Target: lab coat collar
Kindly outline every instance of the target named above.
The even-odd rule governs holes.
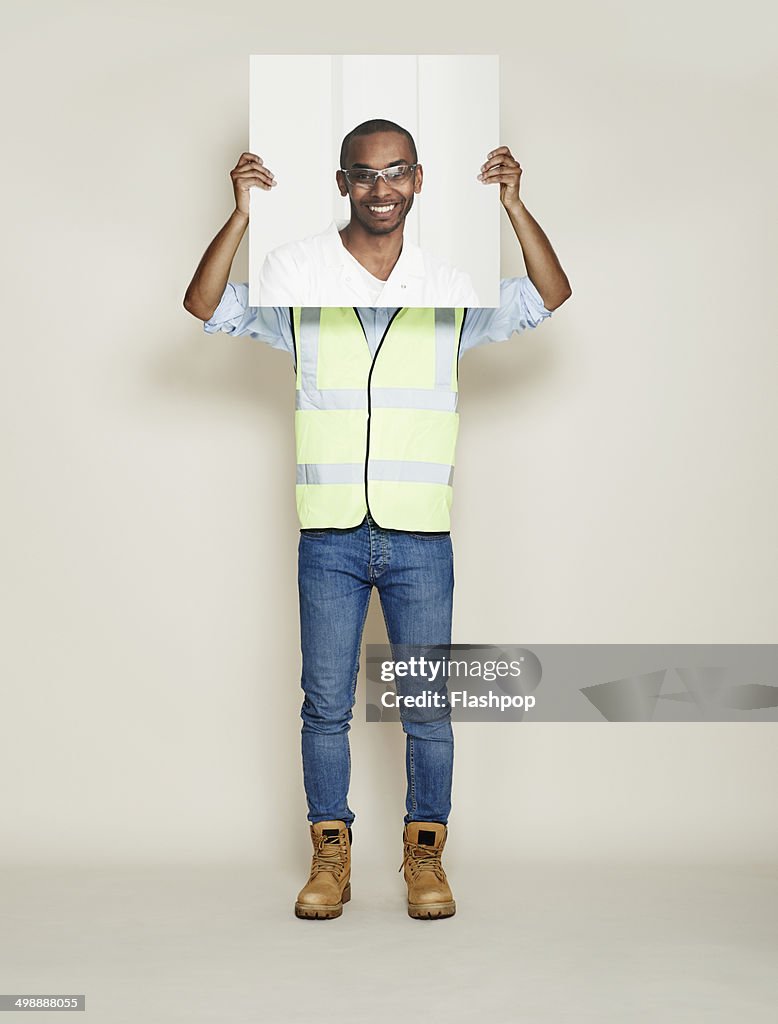
[[[422,250],[417,246],[404,238],[401,254],[393,270],[392,275],[415,277],[425,277],[424,260]],[[339,235],[339,230],[346,226],[348,221],[338,223],[333,221],[323,236],[327,265],[336,268],[348,268],[347,251]]]

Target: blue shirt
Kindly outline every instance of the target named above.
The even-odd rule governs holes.
[[[468,310],[462,333],[459,356],[469,349],[481,344],[509,339],[516,332],[535,327],[553,313],[546,309],[540,296],[528,276],[502,279],[500,283],[500,306],[493,308],[474,308]],[[248,284],[228,282],[218,306],[210,319],[202,325],[207,333],[223,332],[236,335],[248,335],[263,341],[272,347],[288,351],[294,359],[294,346],[289,307],[249,307],[248,302]],[[371,354],[374,355],[381,338],[396,309],[385,307],[358,307],[357,311],[364,327]]]

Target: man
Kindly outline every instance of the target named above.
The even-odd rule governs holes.
[[[309,306],[399,306],[424,307],[479,306],[479,300],[469,276],[403,238],[405,221],[422,186],[423,172],[412,135],[396,123],[382,119],[372,119],[356,127],[343,138],[336,180],[340,194],[349,198],[351,219],[340,228],[334,221],[324,233],[283,245],[269,252],[259,273],[258,306],[305,304]]]
[[[292,354],[296,371],[297,509],[301,527],[298,556],[302,661],[302,760],[313,853],[310,877],[294,904],[297,917],[336,918],[350,897],[350,853],[354,815],[347,803],[350,772],[348,733],[355,696],[362,633],[372,587],[377,587],[391,645],[439,646],[451,643],[453,556],[449,527],[457,420],[458,360],[466,349],[536,326],[572,294],[569,284],[549,241],[518,195],[522,168],[504,145],[489,153],[477,176],[483,184],[499,184],[499,195],[522,249],[528,276],[502,280],[499,309],[323,308],[247,307],[247,285],[227,283],[233,259],[248,224],[249,188],[271,189],[274,179],[258,155],[243,153],[231,175],[237,207],[205,252],[185,295],[184,308],[203,321],[205,331],[252,335]],[[448,705],[422,717],[400,712],[406,739],[407,788],[403,861],[410,917],[426,919],[450,917],[456,906],[441,860],[450,809],[454,748]]]

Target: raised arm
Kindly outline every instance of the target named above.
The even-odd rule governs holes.
[[[261,158],[253,153],[243,153],[230,173],[235,197],[236,208],[206,250],[187,289],[183,302],[184,308],[200,320],[207,321],[211,318],[225,290],[235,255],[248,225],[249,215],[249,188],[259,187],[269,191],[276,183],[273,173],[265,167]]]
[[[500,199],[507,213],[522,250],[528,277],[539,293],[547,310],[553,311],[571,296],[572,289],[549,240],[539,225],[526,208],[519,195],[519,187],[522,170],[518,162],[513,157],[508,147],[502,146],[489,153],[478,177],[485,184],[500,183]]]

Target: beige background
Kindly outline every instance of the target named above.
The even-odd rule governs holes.
[[[382,22],[382,51],[501,53],[502,137],[522,163],[524,201],[549,234],[573,283],[574,297],[537,331],[469,354],[462,360],[462,423],[455,501],[455,640],[462,642],[770,642],[776,640],[776,497],[775,80],[768,4],[490,4],[469,17],[444,3],[322,13],[319,4],[259,5],[238,0],[228,8],[211,2],[14,4],[5,20],[2,74],[4,112],[2,461],[3,700],[1,857],[12,862],[259,860],[295,857],[301,872],[309,850],[299,760],[299,678],[291,361],[257,342],[205,334],[180,304],[195,265],[233,205],[228,171],[247,144],[248,60],[250,52],[362,52],[379,47],[372,27]],[[774,794],[778,749],[771,725],[491,725],[458,727],[451,862],[481,857],[487,834],[489,859],[774,860],[778,847]],[[404,790],[401,732],[364,724],[361,702],[354,711],[352,795],[361,849],[393,868],[398,864]],[[519,250],[503,217],[503,274],[523,273]],[[384,639],[375,595],[365,639]],[[245,246],[232,278],[246,281]]]

